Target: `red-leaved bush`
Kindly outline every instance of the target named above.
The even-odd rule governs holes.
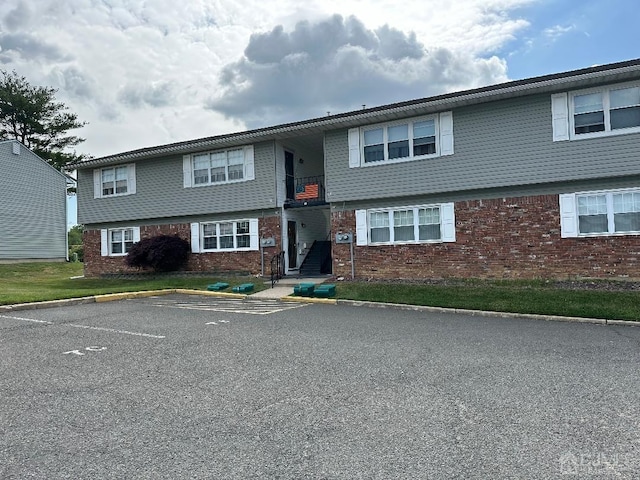
[[[125,261],[128,266],[154,270],[160,272],[167,272],[179,270],[187,263],[190,246],[188,242],[176,236],[166,235],[161,235],[153,237],[145,238],[134,244],[133,244],[126,257]]]

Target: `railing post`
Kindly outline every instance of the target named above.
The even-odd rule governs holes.
[[[282,251],[272,257],[270,263],[271,272],[270,273],[272,289],[275,285],[275,283],[284,276],[284,251]]]

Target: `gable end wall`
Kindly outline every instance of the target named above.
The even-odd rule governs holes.
[[[20,155],[12,154],[13,142],[0,142],[0,191],[2,195],[0,203],[0,220],[2,235],[0,235],[0,261],[39,260],[51,260],[62,261],[67,259],[67,250],[66,181],[65,177],[40,158],[20,144]]]

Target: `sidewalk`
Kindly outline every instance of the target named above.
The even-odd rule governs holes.
[[[261,291],[250,295],[251,298],[278,299],[288,296],[292,294],[294,286],[300,283],[313,283],[317,285],[325,282],[329,277],[316,277],[308,278],[288,277],[284,277],[278,281],[273,288],[270,287]],[[267,283],[271,282],[264,282]]]

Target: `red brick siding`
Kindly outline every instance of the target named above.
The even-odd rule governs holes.
[[[190,254],[186,271],[201,272],[247,272],[258,275],[261,271],[260,251],[251,251],[249,252],[210,252],[206,253]],[[83,237],[84,251],[84,273],[88,278],[106,274],[137,272],[138,270],[127,267],[125,263],[125,257],[101,257],[101,237],[100,230],[86,230]],[[259,218],[259,237],[275,237],[277,247],[265,248],[265,272],[267,272],[270,258],[281,249],[280,217]],[[163,234],[176,235],[176,234],[190,243],[190,223],[181,223],[177,224],[155,225],[140,226],[140,237],[145,238]]]
[[[456,227],[456,242],[413,245],[371,246],[355,246],[355,278],[372,279],[411,278],[416,279],[443,278],[557,278],[580,277],[609,278],[623,277],[640,278],[640,236],[633,235],[609,237],[561,238],[558,195],[537,196],[460,202],[455,203]],[[333,275],[351,278],[351,269],[348,245],[333,244]],[[355,212],[349,211],[332,213],[332,232],[355,230]]]

